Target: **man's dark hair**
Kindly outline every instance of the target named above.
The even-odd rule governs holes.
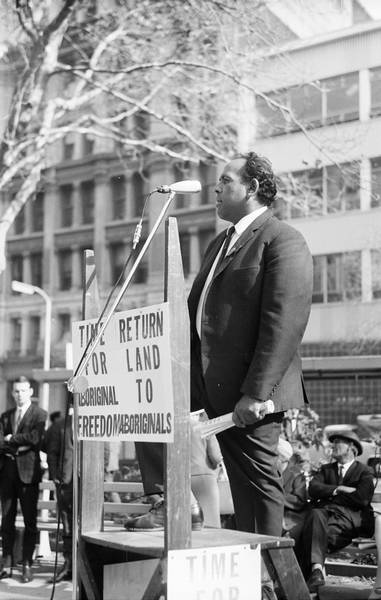
[[[273,203],[276,197],[277,193],[276,179],[273,171],[271,162],[266,158],[254,152],[248,152],[250,153],[236,155],[234,158],[241,158],[245,159],[246,163],[240,170],[240,174],[242,182],[249,185],[248,190],[256,190],[257,186],[256,179],[258,182],[258,186],[257,197],[259,202],[264,205],[269,206]]]
[[[57,410],[59,411],[53,411],[49,416],[50,422],[53,423],[61,417],[61,411]]]
[[[30,386],[31,384],[31,383],[29,379],[26,376],[22,375],[18,377],[12,382],[15,383],[29,383]]]

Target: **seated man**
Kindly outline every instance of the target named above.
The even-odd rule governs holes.
[[[283,483],[285,503],[284,507],[283,526],[282,535],[289,535],[292,537],[292,529],[304,520],[305,515],[309,505],[308,501],[306,481],[306,477],[303,471],[303,465],[306,463],[299,451],[294,453],[291,444],[282,438],[279,438],[278,451]]]
[[[309,495],[311,499],[311,508],[302,524],[293,530],[292,536],[295,540],[295,552],[308,585],[310,592],[316,592],[318,588],[324,584],[323,568],[327,552],[337,550],[349,544],[353,538],[362,535],[372,537],[374,526],[374,517],[371,502],[374,490],[373,476],[370,469],[355,459],[362,453],[362,447],[358,437],[353,431],[341,431],[330,434],[329,441],[333,444],[332,463],[323,465],[311,481],[309,488]]]

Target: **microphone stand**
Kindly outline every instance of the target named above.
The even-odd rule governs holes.
[[[76,392],[75,385],[77,379],[81,376],[89,362],[90,358],[101,338],[108,324],[129,284],[150,244],[156,232],[164,218],[167,211],[176,193],[175,191],[171,190],[169,196],[160,213],[152,229],[135,261],[120,290],[103,322],[100,326],[96,335],[88,349],[86,354],[83,358],[74,374],[67,382],[67,387],[69,391]]]

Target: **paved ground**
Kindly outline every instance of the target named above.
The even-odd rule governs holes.
[[[12,579],[7,579],[0,581],[0,600],[72,600],[72,584],[68,582],[63,582],[57,585],[55,589],[54,596],[52,598],[52,585],[47,585],[47,579],[52,575],[54,564],[52,560],[42,559],[35,563],[34,569],[35,577],[31,583],[27,584],[21,584],[21,569],[15,569]],[[371,592],[372,586],[372,582],[368,580],[361,581],[356,578],[344,578],[328,576],[326,585],[321,588],[319,595],[312,595],[310,600],[367,600]],[[124,600],[124,598],[115,598],[115,600]]]
[[[322,587],[318,595],[315,596],[318,600],[366,600],[368,599],[372,589],[372,582],[357,580],[357,578],[340,578],[332,576],[328,576],[326,580],[326,585]]]
[[[13,570],[13,574],[12,578],[0,580],[0,600],[72,600],[72,586],[71,582],[62,582],[56,585],[53,598],[52,594],[53,585],[47,584],[47,580],[52,576],[54,569],[54,558],[50,559],[38,559],[33,566],[34,577],[33,581],[27,584],[21,583],[21,568],[19,567]]]

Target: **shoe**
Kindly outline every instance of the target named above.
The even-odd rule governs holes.
[[[23,583],[27,583],[33,580],[33,575],[31,566],[23,564],[21,582]]]
[[[320,568],[315,568],[312,572],[307,582],[307,586],[310,592],[315,592],[319,589],[318,588],[324,585],[325,581],[323,573]]]
[[[191,519],[192,531],[199,531],[203,528],[204,524],[204,517],[201,505],[197,502],[191,505]]]
[[[261,586],[261,600],[277,600],[277,596],[274,590],[274,586],[272,582],[263,582]]]
[[[12,577],[12,561],[11,556],[4,556],[3,560],[0,566],[0,580],[3,579]]]
[[[7,578],[11,578],[12,576],[12,568],[4,568],[6,569],[1,569],[0,574],[0,580]]]
[[[71,565],[69,561],[65,560],[64,564],[61,567],[56,574],[56,575],[48,579],[48,584],[58,583],[62,581],[71,581],[72,579],[72,569]]]
[[[149,512],[141,516],[129,518],[123,526],[129,531],[164,531],[164,500],[161,499],[155,503]],[[198,531],[202,529],[204,521],[203,513],[200,505],[198,503],[191,505],[191,513],[192,531]]]

